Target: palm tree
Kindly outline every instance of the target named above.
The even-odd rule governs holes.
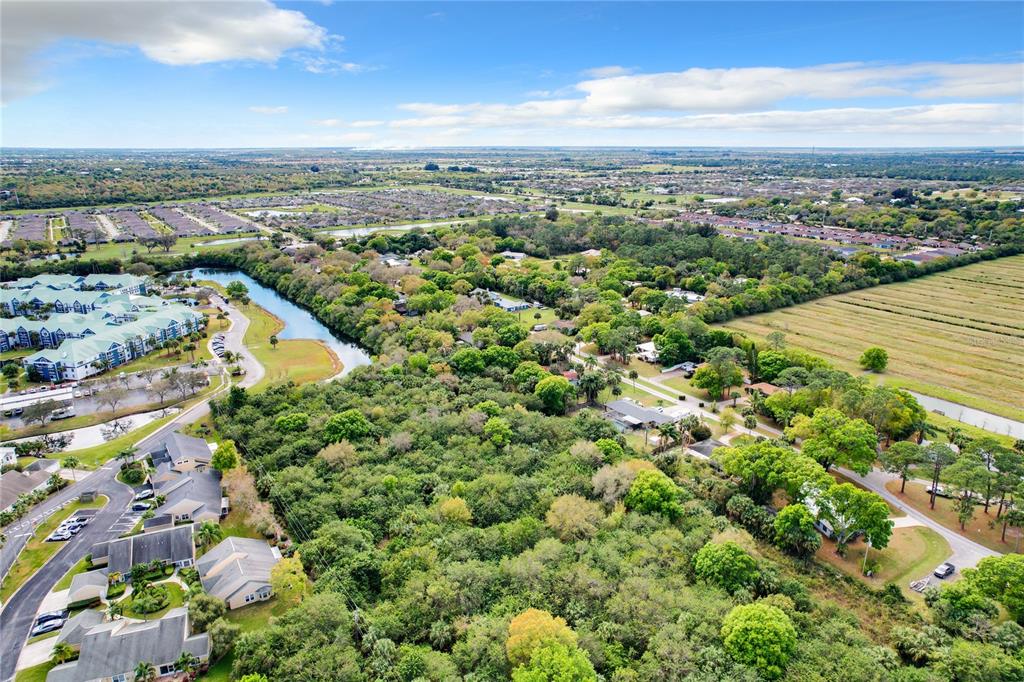
[[[76,456],[70,456],[63,459],[61,463],[63,467],[71,470],[73,479],[73,482],[77,482],[75,470],[76,467],[80,466],[81,462]]]
[[[154,682],[157,677],[157,670],[150,662],[140,661],[137,665],[134,671],[134,678],[135,682]]]
[[[965,434],[962,428],[955,426],[949,428],[947,436],[950,443],[957,446],[958,449],[962,450],[969,444],[971,439]]]
[[[219,541],[224,536],[221,527],[216,523],[209,521],[204,521],[195,529],[195,536],[200,545],[204,547]]]
[[[119,616],[123,614],[123,607],[122,603],[118,601],[108,603],[107,607],[106,612],[107,617],[111,620],[115,620]]]
[[[123,468],[133,460],[136,454],[136,448],[130,447],[123,449],[117,453],[116,458],[122,462],[121,468]]]
[[[75,657],[77,652],[71,645],[66,642],[59,642],[54,645],[52,652],[52,661],[57,665],[62,664]]]
[[[926,417],[922,417],[911,425],[914,430],[917,434],[917,444],[922,445],[924,440],[936,436],[939,432],[936,426],[929,422]]]
[[[595,371],[588,371],[579,377],[578,383],[580,388],[583,392],[588,405],[594,404],[599,393],[606,385],[605,381],[601,374]]]
[[[667,449],[670,445],[679,438],[679,431],[675,423],[669,422],[658,426],[659,435],[661,436],[661,449]]]
[[[187,679],[193,679],[195,674],[198,670],[199,666],[199,659],[189,652],[183,651],[175,663],[176,668],[185,674]]]

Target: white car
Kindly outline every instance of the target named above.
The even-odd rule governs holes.
[[[134,499],[138,501],[139,500],[143,500],[151,498],[154,496],[154,491],[151,489],[147,489],[141,491],[135,495]]]

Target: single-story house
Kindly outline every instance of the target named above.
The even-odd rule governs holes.
[[[525,301],[518,301],[507,297],[497,292],[477,288],[473,290],[473,294],[478,297],[490,300],[491,304],[496,306],[507,312],[517,312],[529,309],[530,305]]]
[[[68,598],[68,603],[73,604],[97,599],[102,600],[106,599],[108,584],[108,576],[106,570],[94,570],[77,574],[72,578]]]
[[[766,396],[769,396],[783,389],[772,384],[765,382],[761,382],[759,383],[751,384],[744,387],[744,391],[749,395],[755,391],[759,391]]]
[[[209,660],[210,644],[208,633],[192,634],[186,607],[169,610],[162,618],[141,622],[124,619],[93,625],[84,632],[80,644],[80,652],[77,660],[59,665],[50,670],[46,677],[47,682],[92,682],[98,680],[117,682],[129,682],[135,678],[134,671],[140,661],[151,662],[157,671],[158,679],[174,675],[177,661],[184,652],[188,652],[202,662]]]
[[[106,566],[111,574],[118,573],[123,581],[128,579],[132,567],[138,564],[144,564],[159,560],[178,568],[191,567],[195,560],[195,551],[192,525],[188,524],[98,543],[92,547],[93,563],[99,566]]]
[[[104,615],[103,611],[95,609],[84,609],[69,619],[61,630],[56,640],[59,643],[66,643],[72,646],[80,646],[87,632],[104,621]]]
[[[644,407],[637,403],[623,399],[608,402],[605,406],[605,414],[620,430],[629,430],[642,428],[646,425],[656,426],[677,421],[671,416],[658,411]]]
[[[204,439],[188,436],[177,431],[171,431],[149,454],[153,460],[154,467],[160,468],[161,464],[168,463],[173,471],[184,472],[194,470],[203,470],[209,465],[212,457],[212,451],[210,446]]]
[[[184,522],[218,521],[226,516],[229,510],[228,498],[223,495],[220,483],[221,476],[219,472],[211,468],[195,469],[184,472],[174,471],[166,462],[158,465],[153,485],[155,494],[165,497],[164,503],[154,510],[156,515],[143,524],[146,532]]]
[[[499,255],[506,259],[516,261],[521,261],[527,257],[526,253],[506,250],[497,255]]]
[[[654,342],[652,341],[639,344],[636,345],[636,350],[639,358],[645,362],[654,363],[658,362],[659,358],[659,354]]]
[[[0,467],[14,466],[17,462],[16,448],[12,447],[8,447],[0,447]]]
[[[11,511],[21,496],[45,489],[51,473],[41,470],[20,472],[12,470],[0,475],[0,511]]]
[[[235,609],[253,602],[267,600],[272,594],[270,579],[271,569],[282,559],[278,549],[261,540],[237,537],[227,537],[200,558],[196,564],[203,586],[207,593],[224,600],[229,609]]]

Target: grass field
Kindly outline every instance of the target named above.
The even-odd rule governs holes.
[[[226,235],[221,235],[202,237],[190,237],[180,238],[166,255],[162,248],[157,248],[150,252],[143,246],[134,242],[90,245],[80,257],[81,260],[129,259],[136,254],[152,255],[157,257],[167,255],[173,256],[188,253],[196,250],[201,251],[214,250],[239,246],[240,242],[232,241],[239,238],[255,236],[257,232],[249,232]]]
[[[843,369],[858,371],[857,360],[866,348],[877,345],[886,349],[890,355],[889,368],[878,380],[1013,419],[1024,420],[1024,339],[1024,268],[1024,255],[972,265],[914,280],[828,297],[814,302],[731,321],[725,327],[761,339],[774,330],[785,332],[788,344],[822,355]]]
[[[251,303],[239,309],[251,321],[244,337],[244,343],[266,370],[266,375],[253,389],[260,390],[275,382],[289,379],[298,384],[320,381],[334,376],[342,370],[341,362],[322,342],[308,339],[280,339],[276,349],[269,342],[270,337],[279,334],[284,328],[284,322],[260,306]],[[223,286],[211,281],[200,281],[199,284],[213,288],[222,294],[226,293]]]
[[[997,504],[991,505],[988,516],[984,512],[984,508],[980,505],[975,508],[972,520],[965,525],[965,529],[961,530],[952,500],[940,497],[936,499],[936,506],[933,511],[930,507],[930,496],[925,490],[925,485],[908,481],[904,495],[899,493],[900,481],[891,481],[885,485],[889,491],[914,508],[946,527],[957,532],[974,541],[991,549],[1001,552],[1019,551],[1024,544],[1023,540],[1018,547],[1017,531],[1011,528],[1007,532],[1007,543],[1000,542],[1002,525],[995,522]]]
[[[909,588],[909,582],[927,575],[951,554],[951,550],[947,542],[936,532],[921,525],[894,529],[887,547],[883,550],[871,550],[868,560],[877,562],[875,573],[870,578],[862,574],[865,544],[859,540],[850,544],[846,556],[842,558],[836,554],[834,542],[825,539],[815,557],[878,589],[890,582],[896,583],[908,598],[915,595]]]
[[[60,542],[45,542],[46,537],[66,519],[76,512],[82,509],[103,507],[108,501],[105,496],[100,496],[92,503],[75,502],[54,514],[38,526],[32,538],[28,541],[3,581],[0,591],[0,600],[6,603],[18,588],[59,550],[65,545]]]
[[[276,382],[290,379],[298,384],[320,381],[336,375],[342,368],[340,361],[322,342],[306,339],[281,339],[275,349],[268,339],[284,330],[284,322],[258,305],[250,304],[242,310],[251,321],[244,338],[245,344],[266,370],[266,376],[254,388],[258,390]]]

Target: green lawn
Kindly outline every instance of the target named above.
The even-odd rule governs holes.
[[[207,338],[203,338],[196,342],[197,348],[193,353],[179,351],[168,356],[168,351],[160,350],[150,353],[127,364],[116,368],[111,371],[119,375],[122,371],[127,374],[152,369],[160,370],[201,361],[210,361],[214,358],[208,347]]]
[[[825,539],[817,554],[817,558],[878,589],[891,582],[897,584],[907,597],[921,597],[909,589],[909,582],[927,576],[951,554],[950,546],[939,534],[921,525],[894,529],[889,545],[883,550],[870,550],[869,559],[877,562],[875,574],[870,578],[863,575],[861,569],[864,558],[864,542],[858,541],[850,544],[846,557],[839,557],[835,552],[835,544]]]
[[[120,600],[124,607],[122,615],[129,618],[134,618],[144,620],[157,620],[167,613],[170,609],[181,607],[184,603],[184,593],[181,587],[177,583],[165,581],[155,584],[166,586],[169,594],[169,605],[158,611],[151,613],[137,613],[132,610],[132,596]]]
[[[281,339],[275,349],[268,340],[283,330],[285,323],[258,305],[250,303],[241,310],[251,320],[244,338],[245,344],[266,370],[266,375],[254,390],[263,389],[273,383],[290,379],[298,384],[310,383],[333,377],[343,368],[336,356],[321,342],[307,339]]]
[[[240,509],[232,509],[226,517],[220,521],[219,525],[225,537],[231,536],[258,539],[264,539],[262,535],[249,525],[246,513]]]
[[[103,507],[108,501],[105,496],[100,496],[91,503],[75,502],[56,513],[40,524],[15,561],[0,587],[0,600],[6,603],[18,588],[61,548],[65,545],[60,542],[46,542],[45,538],[65,520],[78,510]]]
[[[209,682],[229,682],[233,661],[233,653],[229,652],[215,664],[209,668],[205,674],[200,675],[197,679]]]
[[[74,576],[89,570],[89,566],[84,557],[70,569],[53,588],[53,592],[69,589]]]
[[[45,682],[48,672],[55,667],[55,663],[48,661],[36,666],[24,669],[18,672],[15,677],[15,682]]]
[[[291,605],[276,598],[272,598],[267,601],[248,605],[241,608],[227,611],[226,619],[241,626],[243,632],[257,630],[266,626],[270,618],[280,616],[290,609]]]

